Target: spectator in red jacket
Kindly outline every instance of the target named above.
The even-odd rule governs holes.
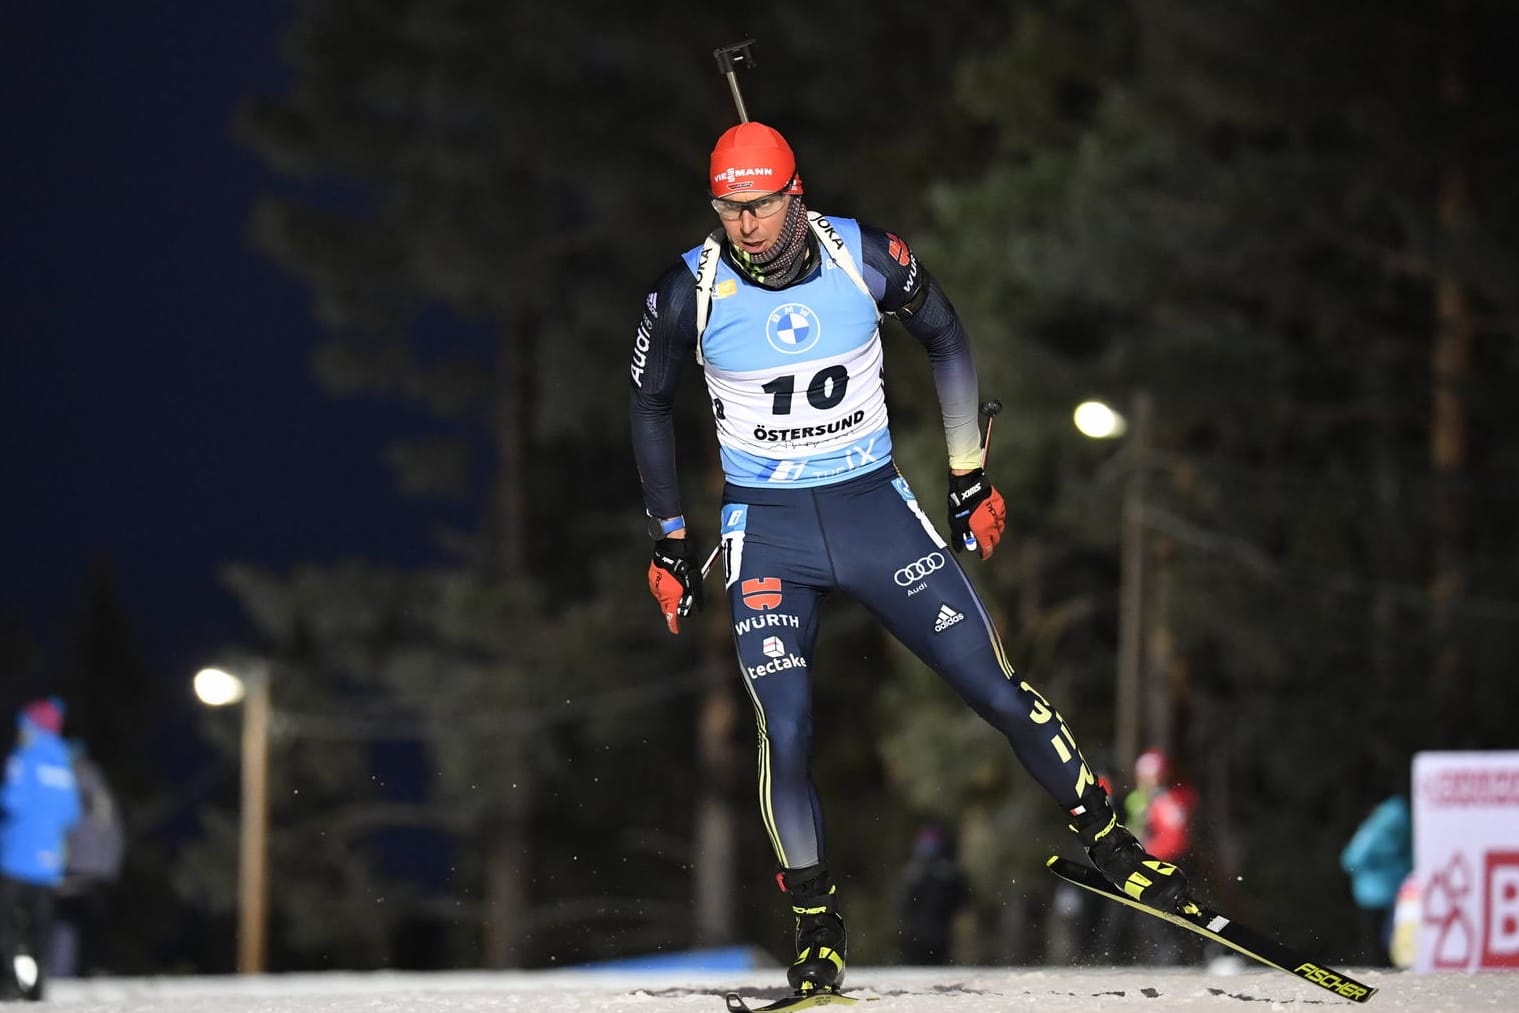
[[[1137,760],[1135,768],[1136,793],[1142,793],[1143,807],[1132,825],[1140,828],[1141,842],[1154,857],[1174,863],[1181,863],[1191,850],[1191,818],[1196,806],[1196,794],[1191,785],[1181,780],[1174,780],[1166,756],[1160,749],[1147,749]]]

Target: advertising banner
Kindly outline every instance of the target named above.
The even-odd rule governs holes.
[[[1497,752],[1426,752],[1415,755],[1412,779],[1415,877],[1419,885],[1420,921],[1414,968],[1419,971],[1519,970],[1519,751]]]

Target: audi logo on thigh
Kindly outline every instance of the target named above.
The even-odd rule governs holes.
[[[895,583],[899,586],[907,587],[917,581],[924,579],[932,573],[943,567],[945,563],[945,558],[942,553],[936,551],[895,571],[893,577]]]

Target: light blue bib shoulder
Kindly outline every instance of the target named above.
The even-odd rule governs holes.
[[[838,482],[886,463],[890,457],[878,307],[858,275],[862,254],[859,224],[851,219],[827,219],[812,214],[809,224],[818,243],[821,263],[806,280],[776,292],[748,282],[707,244],[688,251],[683,258],[697,279],[699,320],[705,290],[710,311],[697,346],[710,394],[726,478],[732,484],[812,486]]]

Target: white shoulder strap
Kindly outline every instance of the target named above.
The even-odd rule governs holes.
[[[722,230],[714,230],[705,241],[699,258],[696,285],[696,359],[699,364],[705,364],[702,352],[702,338],[710,313],[713,291],[715,286],[719,259],[721,251],[720,238]]]
[[[810,227],[820,244],[866,297],[875,301],[843,238],[837,232],[827,218],[816,212],[809,211],[807,215]]]

